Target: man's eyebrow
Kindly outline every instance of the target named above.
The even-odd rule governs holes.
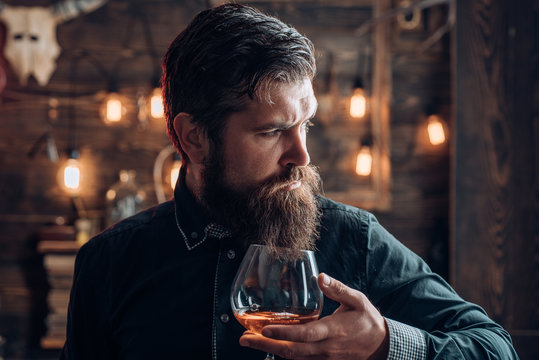
[[[315,118],[316,110],[311,116],[302,121],[298,123],[297,122],[285,121],[278,120],[264,124],[261,125],[254,128],[255,131],[278,130],[286,130],[291,128],[297,125],[298,124],[303,124],[303,123],[312,121]]]
[[[258,126],[254,128],[255,131],[259,131],[272,130],[276,129],[279,130],[285,130],[290,128],[294,126],[295,124],[296,123],[291,124],[290,122],[284,121],[275,121],[270,123],[269,123]]]
[[[284,120],[274,120],[276,121],[266,123],[256,127],[252,130],[258,131],[273,130],[286,130],[295,126],[297,123],[292,121]],[[311,115],[304,120],[298,123],[301,124],[306,122],[311,121],[315,118],[318,106],[318,102],[317,102]]]

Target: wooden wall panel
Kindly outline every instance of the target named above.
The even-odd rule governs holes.
[[[455,150],[452,194],[454,198],[452,234],[453,251],[452,280],[457,289],[464,297],[482,305],[491,316],[506,327],[512,334],[522,359],[539,359],[539,285],[539,233],[538,228],[539,200],[538,163],[539,145],[538,109],[538,66],[537,23],[538,9],[537,2],[527,1],[522,2],[474,0],[459,3],[457,17],[455,46],[456,110],[454,152]]]
[[[48,285],[44,272],[43,255],[36,252],[37,236],[42,226],[55,223],[59,217],[70,223],[77,217],[73,202],[57,183],[57,172],[67,156],[69,121],[74,118],[76,123],[76,142],[86,167],[84,192],[81,198],[86,209],[91,210],[93,216],[102,217],[105,209],[105,194],[108,188],[118,180],[118,172],[122,169],[133,169],[137,171],[137,182],[148,192],[148,205],[156,203],[152,185],[153,164],[160,150],[169,144],[163,123],[153,122],[144,127],[137,122],[135,108],[137,91],[148,91],[156,62],[159,63],[169,43],[194,14],[205,7],[203,1],[112,1],[96,11],[57,26],[57,36],[62,52],[57,61],[57,67],[48,85],[40,88],[31,78],[26,86],[20,85],[5,58],[0,55],[0,65],[7,70],[8,82],[0,97],[0,333],[7,341],[3,354],[8,358],[33,359],[57,358],[57,351],[40,350],[39,342],[45,331],[46,300]],[[107,86],[107,77],[95,66],[96,62],[116,77],[120,92],[128,96],[131,102],[125,126],[108,127],[100,120],[98,108]],[[48,130],[52,131],[60,156],[60,163],[49,162],[44,146],[40,148],[32,158],[27,155],[35,141]],[[157,58],[150,58],[140,21],[134,21],[141,10],[147,14]],[[58,118],[48,125],[47,114],[51,96],[59,100]],[[11,5],[49,5],[51,0],[4,1]],[[4,44],[4,25],[0,29],[0,46]],[[75,73],[73,69],[74,59],[78,59]]]

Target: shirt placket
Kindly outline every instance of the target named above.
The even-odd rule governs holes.
[[[233,349],[238,347],[238,338],[244,329],[238,324],[233,315],[230,303],[230,292],[233,279],[241,261],[240,249],[232,245],[233,243],[230,238],[227,238],[219,240],[219,255],[217,261],[214,288],[214,299],[212,339],[212,359],[227,359],[232,355]]]

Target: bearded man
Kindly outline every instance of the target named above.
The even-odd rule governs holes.
[[[307,152],[306,137],[317,107],[312,85],[315,69],[312,43],[293,28],[248,7],[228,4],[201,12],[171,44],[163,61],[163,90],[169,136],[182,157],[182,168],[173,199],[112,226],[82,247],[78,255],[69,309],[67,339],[61,358],[68,359],[260,359],[263,351],[294,359],[517,359],[507,332],[487,317],[481,308],[460,298],[441,277],[431,272],[424,262],[390,235],[370,213],[323,198],[320,180]],[[321,273],[317,281],[326,298],[320,320],[300,325],[268,325],[258,334],[246,332],[233,316],[230,304],[230,286],[248,245],[252,243],[266,244],[276,252],[281,248],[314,250]]]

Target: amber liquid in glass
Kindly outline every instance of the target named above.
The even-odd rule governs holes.
[[[285,325],[302,324],[313,321],[318,319],[319,315],[319,311],[312,312],[307,314],[296,314],[285,312],[259,311],[253,312],[248,310],[247,311],[243,311],[234,314],[236,318],[242,326],[253,332],[260,334],[264,326],[269,325]]]

